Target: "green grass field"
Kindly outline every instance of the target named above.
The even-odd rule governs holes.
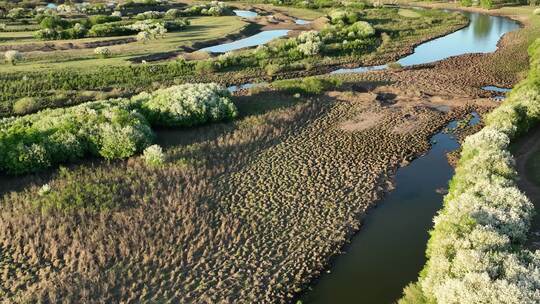
[[[0,64],[0,72],[31,71],[56,69],[60,68],[81,69],[112,65],[125,65],[130,63],[126,60],[133,57],[177,50],[183,46],[189,46],[197,42],[220,38],[239,31],[248,24],[235,16],[223,16],[221,17],[201,17],[191,18],[191,25],[181,31],[167,33],[163,39],[152,40],[145,44],[138,42],[110,46],[112,57],[105,59],[96,58],[93,52],[94,48],[78,49],[68,49],[49,52],[37,51],[25,53],[25,60],[18,65]],[[32,38],[21,39],[18,43],[36,43],[40,44],[51,43],[59,44],[74,43],[78,44],[124,38],[131,36],[121,37],[89,38],[73,40],[60,40],[43,42]],[[1,32],[0,39],[7,37],[31,37],[31,32]],[[2,42],[0,46],[15,43],[9,42]]]

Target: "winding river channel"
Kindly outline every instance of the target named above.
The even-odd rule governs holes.
[[[359,232],[344,250],[345,253],[334,258],[331,262],[327,271],[311,285],[301,297],[302,303],[326,303],[330,304],[351,303],[392,303],[400,297],[403,289],[408,283],[416,279],[425,262],[425,250],[434,215],[442,206],[443,194],[453,173],[453,169],[447,162],[446,154],[458,148],[459,144],[449,133],[441,132],[432,137],[432,148],[427,154],[415,160],[408,166],[398,169],[395,179],[396,189],[387,195],[365,218]],[[461,30],[417,46],[412,54],[399,60],[403,66],[428,63],[454,56],[472,53],[486,53],[495,51],[499,40],[505,34],[519,28],[519,23],[506,18],[474,13],[465,13],[470,19],[470,24]],[[385,69],[384,65],[375,67],[364,67],[338,70],[333,73],[356,73],[376,69]],[[474,113],[474,118],[469,123],[474,124],[479,122],[478,116]],[[447,128],[454,128],[457,122],[451,122]]]

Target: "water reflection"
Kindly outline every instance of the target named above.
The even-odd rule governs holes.
[[[201,49],[201,51],[204,51],[212,53],[223,53],[240,49],[250,47],[261,45],[269,42],[274,39],[283,37],[288,34],[289,30],[270,30],[268,31],[264,31],[252,36],[229,43],[222,44],[214,46]]]
[[[490,53],[496,50],[499,39],[506,33],[515,30],[519,28],[519,24],[512,20],[500,17],[484,15],[476,13],[463,13],[470,19],[471,25],[451,34],[420,45],[414,49],[414,53],[397,61],[404,66],[408,66],[417,64],[430,63],[454,56],[471,53]]]
[[[252,11],[244,10],[234,10],[235,15],[243,18],[250,19],[254,18],[258,16],[258,13]]]

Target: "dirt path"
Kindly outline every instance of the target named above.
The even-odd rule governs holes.
[[[514,154],[516,161],[516,165],[519,176],[518,186],[534,204],[537,211],[540,209],[540,185],[534,182],[527,173],[527,163],[531,157],[533,157],[540,149],[540,127],[537,127],[532,130],[523,138],[516,142]],[[528,241],[528,246],[534,249],[540,249],[540,214],[537,213],[533,220]]]

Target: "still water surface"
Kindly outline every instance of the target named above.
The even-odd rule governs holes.
[[[448,35],[421,44],[417,46],[412,54],[404,57],[397,61],[403,66],[431,63],[454,56],[474,53],[487,53],[494,52],[497,48],[497,43],[504,34],[519,28],[519,24],[516,22],[507,18],[476,13],[463,12],[470,20],[470,24],[464,28]],[[385,69],[386,65],[369,67],[361,67],[350,69],[340,69],[334,72],[338,74],[345,73],[353,73]]]
[[[278,38],[285,37],[290,30],[270,30],[264,31],[249,37],[232,42],[209,47],[200,50],[212,53],[223,53],[232,51],[244,48],[262,45],[267,43],[274,39]]]

